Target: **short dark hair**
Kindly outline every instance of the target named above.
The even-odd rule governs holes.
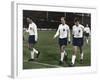
[[[78,17],[74,19],[74,23],[75,22],[79,21],[78,22],[80,21]]]
[[[32,20],[33,20],[31,16],[26,17],[29,18]]]

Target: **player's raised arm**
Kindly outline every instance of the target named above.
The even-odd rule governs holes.
[[[56,38],[59,34],[59,27],[58,27],[57,31],[53,38]]]

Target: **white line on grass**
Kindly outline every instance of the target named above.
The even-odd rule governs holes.
[[[45,63],[42,63],[34,61],[32,62],[31,60],[31,63],[40,64],[41,65],[50,66],[58,68],[61,68],[63,66],[53,65]],[[24,60],[24,62],[29,62],[26,60]]]

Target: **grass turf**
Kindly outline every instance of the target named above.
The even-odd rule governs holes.
[[[53,37],[55,33],[55,31],[38,31],[39,38],[37,44],[36,43],[35,48],[39,50],[41,53],[38,59],[36,59],[36,62],[48,64],[55,65],[59,66],[58,63],[59,63],[60,55],[59,50],[58,39],[53,39]],[[28,33],[25,33],[24,31],[24,35],[23,48],[23,69],[32,69],[47,68],[55,68],[55,66],[54,67],[52,66],[41,64],[37,64],[33,62],[28,62],[28,60],[30,57],[30,52],[28,48]],[[90,66],[91,64],[91,56],[90,41],[88,45],[85,43],[84,44],[84,50],[83,48],[84,52],[84,60],[83,64],[80,64],[80,58],[79,49],[78,52],[76,60],[76,64],[75,65],[76,67],[81,66]],[[72,44],[68,44],[66,48],[66,50],[68,54],[68,61],[65,62],[63,66],[62,64],[63,67],[68,67],[68,65],[71,61],[72,49]]]

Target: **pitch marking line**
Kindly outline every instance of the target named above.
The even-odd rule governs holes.
[[[31,60],[31,63],[39,64],[42,65],[54,67],[58,68],[62,68],[62,66],[54,65],[49,64],[45,63],[42,63],[34,61],[32,62]],[[24,62],[29,62],[26,60],[24,60]]]

